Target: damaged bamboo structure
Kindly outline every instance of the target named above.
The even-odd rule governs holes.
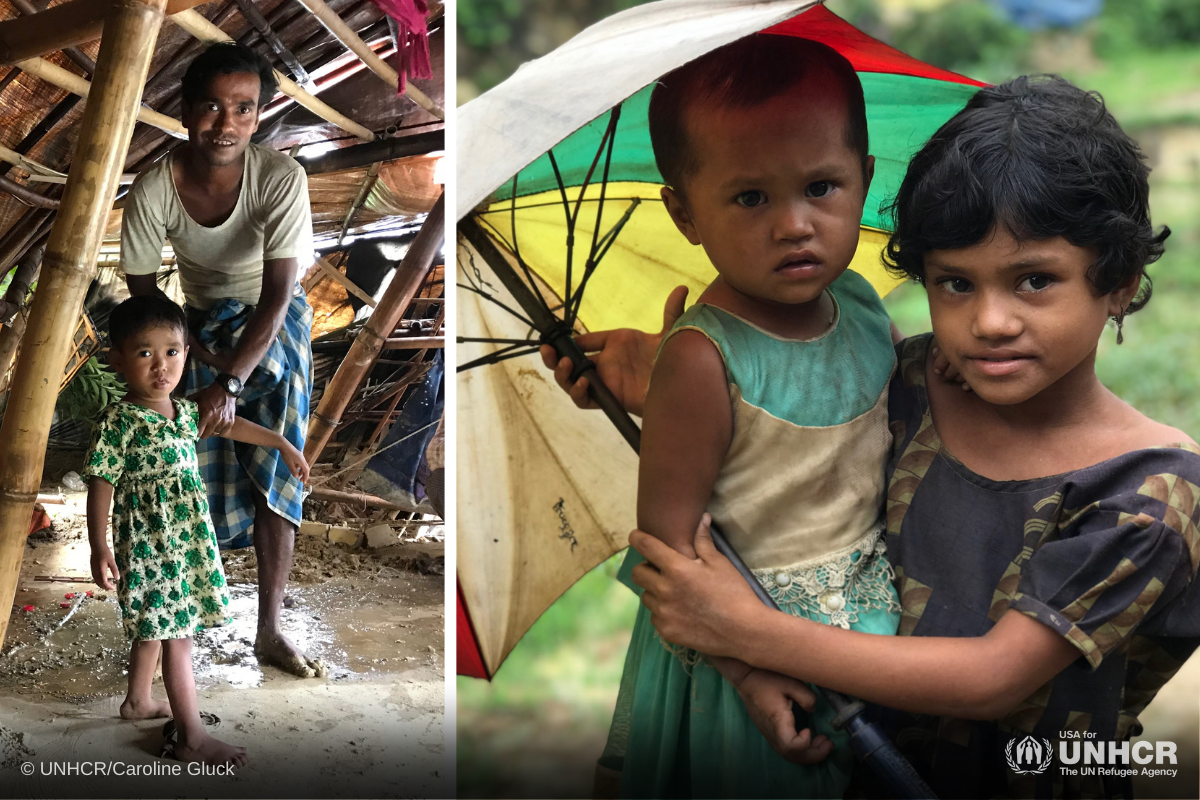
[[[112,0],[69,0],[54,7],[33,15],[23,16],[0,22],[0,62],[9,63],[28,58],[38,57],[100,38]],[[164,13],[173,14],[201,4],[208,0],[168,0]]]
[[[8,631],[8,610],[14,598],[29,522],[40,484],[50,424],[79,312],[92,277],[140,104],[140,98],[168,0],[123,0],[112,3],[91,3],[107,7],[94,84],[81,122],[79,135],[58,215],[47,246],[40,278],[0,432],[0,610],[0,647]],[[36,21],[41,14],[19,19]],[[59,8],[81,3],[77,0]],[[76,42],[60,42],[59,47]]]
[[[32,58],[16,62],[17,66],[26,72],[67,91],[85,98],[88,96],[93,84],[85,79],[51,62],[41,58]],[[139,105],[137,112],[137,119],[185,141],[188,135],[181,121]]]
[[[399,265],[387,289],[366,324],[359,332],[326,389],[316,410],[311,414],[304,452],[308,462],[314,464],[339,424],[343,413],[364,377],[376,362],[390,335],[396,328],[400,318],[424,282],[444,241],[445,231],[445,193],[439,197]]]
[[[394,89],[399,91],[399,74],[372,50],[323,0],[297,0],[306,8],[343,44],[360,58],[367,67]],[[445,110],[409,82],[405,89],[405,95],[438,119],[445,120]]]

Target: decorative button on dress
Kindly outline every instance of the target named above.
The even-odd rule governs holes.
[[[124,400],[108,406],[98,419],[83,476],[101,478],[114,485],[112,517],[114,556],[119,573],[118,594],[124,628],[130,639],[157,640],[190,637],[198,629],[226,624],[229,599],[205,492],[197,467],[195,444],[198,436],[199,410],[191,400],[175,399],[176,419]]]
[[[873,288],[859,275],[849,270],[829,287],[837,309],[830,329],[817,339],[801,341],[780,338],[716,307],[696,304],[679,319],[667,338],[681,330],[699,331],[716,346],[725,365],[733,414],[733,435],[708,504],[708,511],[757,578],[786,613],[845,628],[885,635],[896,633],[900,607],[884,552],[885,467],[891,443],[887,417],[887,387],[896,363],[887,314]],[[736,690],[696,652],[663,646],[644,607],[639,608],[602,769],[619,770],[622,797],[842,797],[850,778],[853,760],[846,735],[831,728],[832,709],[821,699],[805,724],[834,740],[835,750],[823,763],[793,765],[774,752],[750,719]],[[631,567],[643,559],[631,552],[619,576],[627,582]]]

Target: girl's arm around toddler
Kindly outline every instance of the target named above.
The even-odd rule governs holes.
[[[642,599],[651,612],[653,625],[666,640],[714,653],[738,653],[738,657],[759,668],[777,670],[828,688],[903,711],[983,720],[1003,718],[1023,700],[1081,656],[1079,650],[1055,630],[1010,608],[986,635],[978,637],[881,636],[836,628],[768,609],[751,592],[732,565],[717,552],[706,527],[695,535],[696,559],[683,559],[638,530],[631,535],[631,543],[649,562],[634,568],[633,581],[646,589]]]

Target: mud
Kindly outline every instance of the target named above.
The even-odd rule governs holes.
[[[298,536],[294,573],[282,618],[285,633],[328,668],[328,678],[301,680],[259,663],[253,652],[258,598],[252,549],[233,553],[226,561],[230,583],[232,624],[199,633],[194,640],[194,668],[200,707],[222,720],[214,735],[249,748],[251,764],[232,775],[189,775],[188,765],[159,758],[163,720],[125,722],[117,714],[125,692],[128,644],[120,627],[116,596],[91,585],[82,493],[66,493],[66,506],[47,506],[55,527],[29,538],[0,668],[0,797],[438,797],[452,792],[444,760],[444,627],[442,575],[421,573],[438,570],[441,543],[426,542],[358,552],[306,536]],[[79,582],[39,581],[38,576],[77,578]],[[159,677],[154,695],[166,697]],[[91,589],[92,597],[64,597]]]

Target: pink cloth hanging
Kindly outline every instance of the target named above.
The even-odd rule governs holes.
[[[373,0],[374,4],[383,12],[395,20],[398,26],[399,81],[398,86],[398,93],[403,95],[406,87],[406,79],[429,79],[433,78],[426,19],[428,8],[427,0]]]

